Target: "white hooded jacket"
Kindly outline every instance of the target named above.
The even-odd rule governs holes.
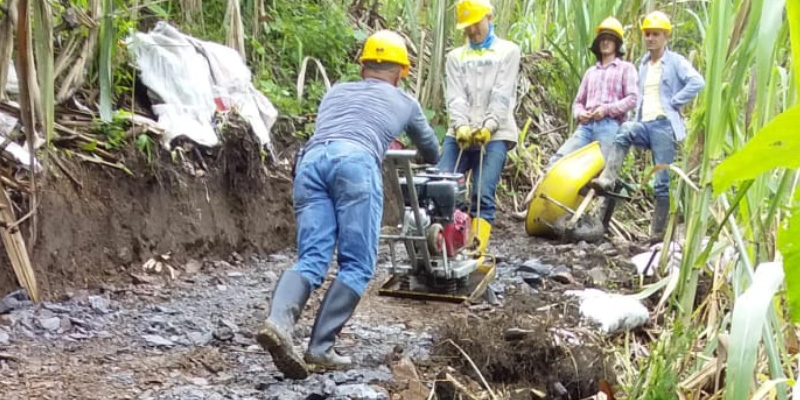
[[[450,122],[447,135],[453,136],[456,128],[463,125],[469,125],[474,129],[486,126],[492,134],[492,141],[501,140],[518,143],[518,130],[514,116],[516,105],[517,82],[520,66],[521,50],[516,44],[497,37],[488,49],[474,50],[467,44],[452,50],[447,54],[445,70],[446,78],[446,101]]]

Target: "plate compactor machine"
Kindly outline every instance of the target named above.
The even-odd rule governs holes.
[[[400,197],[396,200],[402,219],[399,234],[382,234],[381,239],[389,244],[392,276],[379,290],[379,295],[438,301],[457,302],[472,301],[481,297],[496,274],[495,258],[478,252],[477,242],[471,243],[471,220],[467,211],[469,195],[464,174],[443,172],[431,167],[415,174],[412,170],[411,162],[416,156],[416,150],[390,150],[387,154],[384,165],[388,173],[388,183]],[[407,257],[400,259],[396,246],[400,243],[404,246]]]

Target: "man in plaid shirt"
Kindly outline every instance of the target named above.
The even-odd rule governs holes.
[[[579,126],[571,138],[566,141],[550,159],[546,168],[548,169],[562,157],[595,141],[600,141],[602,155],[606,157],[620,125],[626,121],[628,112],[634,108],[637,102],[638,90],[638,78],[635,66],[629,62],[622,60],[623,29],[621,23],[613,17],[608,17],[596,29],[596,36],[591,49],[599,63],[591,67],[584,76],[573,106],[573,117],[579,122]]]
[[[617,176],[631,146],[650,150],[654,165],[667,165],[674,162],[677,152],[677,145],[686,138],[686,129],[681,110],[694,99],[705,86],[705,82],[702,76],[687,59],[668,49],[668,42],[673,30],[668,16],[661,11],[653,11],[644,18],[641,28],[648,53],[643,56],[639,64],[638,75],[640,79],[638,88],[639,98],[636,105],[634,118],[621,125],[611,148],[605,158],[605,167],[599,177],[592,180],[589,185],[603,191],[613,190],[617,180]],[[649,239],[652,245],[663,240],[670,210],[670,182],[669,169],[662,169],[655,173],[653,188],[655,207],[651,222],[651,234]]]

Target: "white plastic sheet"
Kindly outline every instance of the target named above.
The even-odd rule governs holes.
[[[42,168],[38,160],[34,156],[32,167],[30,154],[27,148],[20,145],[15,142],[8,142],[3,150],[5,152],[12,157],[24,168],[29,170],[33,168],[34,172],[41,172]],[[7,136],[14,128],[17,125],[18,119],[1,112],[0,113],[0,144],[4,143]]]
[[[158,117],[158,122],[165,132],[161,143],[167,148],[175,138],[183,136],[199,144],[210,147],[218,145],[219,139],[213,127],[214,112],[234,109],[249,122],[254,133],[262,146],[272,151],[270,132],[279,112],[251,83],[251,74],[241,57],[235,50],[217,43],[202,41],[182,33],[162,20],[150,33],[136,33],[127,39],[128,49],[136,62],[143,82],[150,90],[154,105],[153,110]]]
[[[598,325],[603,332],[608,333],[631,330],[645,324],[649,318],[648,310],[635,297],[622,295],[614,293],[607,293],[597,289],[586,289],[579,291],[568,291],[564,294],[576,296],[580,299],[580,311],[583,317]]]
[[[633,256],[630,261],[636,266],[638,275],[653,276],[656,268],[658,268],[661,260],[661,252],[663,248],[663,243],[658,243],[650,247],[649,251]],[[682,257],[682,253],[680,252],[679,248],[675,243],[671,243],[667,256],[668,260],[666,270],[669,271],[667,275],[673,271],[679,269]]]
[[[661,252],[664,247],[663,243],[656,243],[646,252],[633,256],[630,260],[635,266],[639,275],[650,276],[654,276],[654,270],[659,266],[662,256]],[[710,265],[719,261],[724,264],[729,263],[735,260],[737,255],[735,250],[732,246],[721,243],[717,243],[708,260]],[[682,259],[681,245],[671,241],[667,255],[666,275],[679,270]],[[710,240],[707,236],[702,239],[702,247],[705,248]]]

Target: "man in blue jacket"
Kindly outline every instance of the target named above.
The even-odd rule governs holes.
[[[606,165],[600,176],[592,181],[593,185],[607,191],[612,190],[619,170],[631,145],[648,149],[652,152],[654,164],[670,164],[675,160],[677,143],[685,139],[686,129],[680,111],[683,106],[693,100],[705,85],[704,79],[684,57],[669,50],[667,46],[672,27],[668,17],[662,12],[656,11],[649,14],[643,22],[642,28],[648,53],[642,59],[639,66],[639,93],[635,118],[621,126],[616,136],[614,145],[606,161]],[[657,172],[654,186],[655,210],[651,223],[651,243],[662,242],[670,206],[669,189],[669,175],[667,169]]]
[[[322,369],[345,367],[351,363],[350,358],[341,356],[334,351],[335,338],[352,315],[374,274],[383,208],[381,164],[390,143],[404,131],[417,146],[425,162],[435,164],[439,156],[439,144],[433,130],[428,123],[418,102],[396,86],[408,73],[410,64],[404,40],[396,33],[383,30],[367,38],[360,60],[362,64],[361,81],[335,85],[323,98],[319,107],[315,133],[303,149],[296,162],[293,196],[296,219],[299,260],[292,268],[283,272],[272,295],[269,317],[256,336],[258,343],[271,353],[274,364],[287,378],[302,379],[308,377],[309,364]],[[311,292],[321,286],[329,268],[337,241],[339,269],[318,310],[304,359],[294,351],[292,334],[294,326],[305,306]]]

